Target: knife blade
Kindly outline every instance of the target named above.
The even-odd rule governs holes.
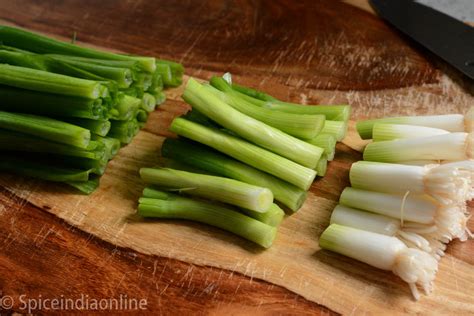
[[[445,14],[426,6],[411,0],[369,0],[376,13],[395,27],[400,31],[438,56],[457,69],[471,79],[474,80],[474,28]]]

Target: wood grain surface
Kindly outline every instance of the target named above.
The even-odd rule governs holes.
[[[75,195],[61,186],[5,174],[0,174],[0,292],[17,300],[22,293],[32,297],[76,297],[82,293],[96,298],[113,297],[123,292],[130,297],[147,298],[149,311],[165,314],[176,312],[206,314],[330,314],[386,313],[389,305],[394,313],[474,314],[474,246],[472,242],[452,244],[441,264],[434,293],[417,303],[411,300],[407,286],[395,276],[328,252],[318,250],[318,236],[327,225],[329,217],[341,191],[348,183],[348,172],[351,163],[359,159],[362,144],[353,131],[338,149],[335,161],[330,164],[327,176],[316,181],[302,210],[284,221],[274,246],[270,250],[262,251],[248,242],[218,230],[191,223],[176,221],[142,221],[134,215],[136,201],[143,186],[137,174],[138,167],[159,163],[159,149],[171,119],[189,109],[179,98],[181,89],[169,91],[169,100],[152,115],[144,131],[111,162],[98,191],[89,197]],[[188,74],[205,80],[212,74],[231,71],[236,81],[261,88],[281,98],[304,103],[350,103],[354,109],[354,119],[386,115],[464,112],[473,101],[472,86],[441,62],[409,43],[369,13],[339,1],[291,1],[179,1],[0,1],[0,20],[63,38],[71,37],[76,31],[78,40],[90,44],[140,54],[150,54],[183,62]]]

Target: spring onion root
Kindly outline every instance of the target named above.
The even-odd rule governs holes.
[[[321,247],[366,263],[380,269],[391,271],[409,284],[411,292],[417,301],[420,296],[416,285],[420,285],[426,294],[431,293],[432,286],[438,267],[438,262],[434,257],[427,253],[418,249],[413,248],[409,248],[402,242],[398,238],[335,224],[331,224],[322,234],[319,242]]]

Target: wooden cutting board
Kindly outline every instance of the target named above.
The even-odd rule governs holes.
[[[265,251],[237,237],[203,225],[179,221],[143,221],[135,215],[136,202],[144,185],[138,177],[138,168],[159,163],[159,150],[164,137],[173,136],[166,130],[172,119],[189,109],[180,99],[181,88],[168,91],[169,100],[153,113],[144,130],[110,164],[98,190],[90,196],[76,195],[63,186],[19,177],[5,173],[0,174],[0,295],[12,296],[16,302],[23,293],[30,297],[77,297],[84,294],[97,298],[116,297],[120,294],[147,299],[149,312],[168,314],[176,312],[206,314],[316,314],[409,313],[474,314],[474,242],[453,242],[441,262],[434,292],[417,302],[412,301],[407,285],[391,274],[318,248],[318,237],[328,224],[330,214],[343,188],[348,185],[348,173],[351,163],[360,159],[363,144],[352,128],[347,138],[339,145],[335,160],[330,163],[327,175],[314,183],[307,201],[299,212],[285,219],[273,247]],[[440,61],[406,41],[370,13],[338,1],[260,1],[122,2],[90,1],[0,1],[0,18],[6,23],[22,26],[60,38],[69,38],[76,31],[78,41],[132,53],[153,55],[180,61],[185,65],[187,75],[207,80],[211,75],[231,71],[236,82],[257,87],[283,99],[304,103],[350,103],[353,107],[353,119],[392,115],[462,113],[473,103],[473,87]],[[21,311],[18,303],[13,310]]]

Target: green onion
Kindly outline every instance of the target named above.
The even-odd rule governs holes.
[[[438,230],[430,235],[434,238],[444,242],[448,242],[454,238],[465,240],[469,234],[466,228],[467,220],[465,213],[465,206],[457,204],[440,204],[432,197],[425,195],[400,195],[368,191],[347,187],[342,193],[340,199],[341,204],[351,207],[407,221],[424,224],[436,224]]]
[[[264,171],[290,183],[304,190],[308,190],[316,175],[315,171],[300,165],[292,161],[280,156],[240,139],[220,131],[199,125],[181,118],[175,118],[171,125],[170,131],[182,136],[209,146],[255,168]]]
[[[256,99],[264,101],[278,101],[275,98],[267,94],[257,90],[247,87],[232,83],[231,84],[232,89]]]
[[[148,112],[145,111],[141,109],[137,112],[136,118],[139,123],[146,123],[146,122],[148,118]]]
[[[303,105],[280,101],[262,92],[249,88],[237,85],[232,83],[232,88],[241,96],[256,105],[274,110],[290,113],[300,114],[325,115],[327,120],[340,121],[348,121],[350,116],[351,109],[349,105]],[[217,85],[216,88],[220,89]]]
[[[121,68],[125,68],[130,69],[133,73],[140,72],[140,66],[139,62],[131,60],[115,60],[101,59],[82,57],[68,55],[48,54],[46,56],[50,57],[54,59],[59,60],[66,62],[78,62],[95,65],[107,67]]]
[[[193,142],[171,139],[167,138],[164,142],[161,149],[162,156],[168,158],[175,159],[189,165],[211,173],[241,181],[258,186],[267,188],[271,190],[275,199],[283,204],[295,212],[300,208],[306,199],[307,193],[303,190],[291,184],[281,180],[267,173],[263,172],[248,165],[240,162],[209,148]]]
[[[78,68],[83,70],[94,74],[103,78],[117,82],[119,88],[128,88],[133,81],[133,73],[131,69],[125,68],[113,67],[95,64],[91,64],[87,62],[61,59],[62,58],[50,57],[53,59],[62,61],[67,64]]]
[[[9,64],[15,66],[30,68],[44,71],[63,75],[85,79],[102,81],[104,78],[97,75],[64,62],[49,57],[44,55],[39,55],[28,52],[27,53],[10,51],[4,50],[0,50],[0,63]]]
[[[271,191],[266,188],[256,186],[230,179],[219,177],[193,173],[166,168],[157,169],[145,168],[141,168],[140,171],[141,178],[146,182],[152,184],[173,189],[185,190],[189,194],[209,198],[235,205],[257,212],[264,212],[269,208],[273,201],[273,195]]]
[[[376,119],[361,121],[357,122],[356,128],[362,139],[368,139],[372,138],[372,133],[374,124],[379,123],[385,123],[409,125],[423,126],[441,129],[451,132],[462,132],[466,131],[469,132],[469,130],[465,129],[465,119],[464,115],[458,114],[452,114],[448,115],[419,116],[396,117]]]
[[[99,177],[93,177],[86,181],[69,181],[65,183],[67,184],[86,194],[90,194],[96,190],[99,186]]]
[[[450,132],[441,129],[435,128],[412,125],[391,124],[385,123],[377,123],[373,125],[373,141],[385,141],[398,139],[411,138],[425,137],[446,134]]]
[[[182,77],[184,72],[184,68],[181,64],[170,61],[157,59],[156,61],[157,65],[157,71],[162,77],[164,85],[168,87],[176,87],[182,84]]]
[[[260,212],[253,211],[246,209],[240,209],[240,211],[253,218],[263,223],[276,227],[280,224],[285,214],[283,210],[275,204],[272,204],[264,213]],[[146,187],[143,191],[143,197],[148,198],[165,200],[170,199],[177,196],[169,193],[157,190],[151,187]],[[223,206],[227,208],[229,206]]]
[[[336,139],[333,135],[327,134],[319,134],[319,135],[311,139],[307,140],[306,141],[314,145],[324,149],[324,155],[327,159],[328,161],[332,161],[335,155],[335,149],[337,140]]]
[[[45,117],[26,114],[12,113],[0,111],[0,126],[4,129],[15,131],[57,142],[81,148],[87,148],[89,145],[91,135],[89,130],[67,123]]]
[[[170,197],[166,199],[141,198],[138,208],[138,215],[145,217],[158,218],[181,219],[196,221],[223,229],[256,243],[262,247],[269,248],[272,244],[277,232],[276,228],[233,210],[224,206],[216,205],[209,202],[194,200],[182,197]]]
[[[448,134],[417,138],[400,139],[389,141],[374,142],[367,145],[363,153],[364,160],[384,162],[398,162],[412,160],[466,160],[474,157],[473,135],[466,133],[450,133]]]
[[[433,252],[434,257],[439,260],[442,255],[444,255],[441,249],[432,250],[429,241],[419,234],[409,230],[403,230],[399,220],[382,215],[363,211],[338,204],[331,215],[330,224],[337,224],[350,227],[398,238],[405,243],[408,247],[415,248],[431,253]],[[426,231],[430,232],[436,230],[436,226],[426,226],[420,229],[416,230],[421,232]]]
[[[148,112],[151,112],[155,110],[156,104],[156,100],[154,96],[148,93],[144,93],[141,103],[141,108]]]
[[[408,248],[405,244],[395,237],[388,236],[344,226],[336,224],[331,224],[323,233],[319,241],[321,247],[366,263],[380,269],[391,271],[408,283],[415,299],[419,299],[419,295],[416,285],[420,285],[427,294],[431,291],[432,285],[438,266],[437,260],[429,254],[420,250],[413,248]]]
[[[156,105],[160,105],[161,104],[166,100],[166,96],[164,92],[160,91],[156,91],[158,92],[153,92],[153,96],[154,96],[156,101]]]
[[[110,159],[117,154],[117,153],[120,148],[120,141],[117,139],[109,137],[102,137],[98,135],[94,134],[91,137],[93,140],[103,144],[105,151],[105,156],[109,159]]]
[[[4,64],[0,64],[0,84],[31,90],[79,97],[91,99],[96,99],[102,97],[107,90],[100,82],[72,77],[48,72],[39,70],[14,66]]]
[[[89,48],[81,47],[71,43],[63,42],[44,36],[13,27],[5,26],[0,26],[0,36],[2,44],[42,54],[56,54],[69,55],[101,59],[116,60],[137,61],[142,69],[150,73],[156,70],[155,59],[151,57],[131,56],[111,53]]]
[[[342,141],[346,135],[348,126],[348,123],[344,121],[336,121],[326,120],[323,128],[321,132],[321,134],[326,134],[333,135],[336,139],[338,141]]]
[[[390,194],[363,190],[350,187],[346,187],[342,193],[339,202],[344,205],[355,208],[391,217],[424,224],[432,224],[435,220],[439,206],[434,199],[427,196],[409,195],[405,200],[403,195]]]
[[[64,167],[60,167],[46,161],[30,158],[28,159],[20,157],[17,155],[10,155],[2,153],[0,156],[0,170],[11,172],[25,176],[51,181],[61,182],[70,181],[87,181],[89,176],[90,170],[82,170]]]
[[[139,125],[137,120],[134,118],[128,121],[111,121],[111,127],[109,132],[106,136],[118,139],[121,143],[126,144],[130,143],[135,135],[139,132]]]
[[[275,111],[257,106],[237,96],[229,86],[228,90],[224,93],[210,86],[205,88],[207,89],[224,102],[230,105],[237,110],[253,118],[293,136],[304,139],[308,139],[316,137],[322,129],[324,125],[325,119],[325,115],[304,115]],[[216,80],[223,80],[222,78],[216,77],[212,78]]]
[[[404,194],[408,191],[413,194],[428,194],[432,196],[440,202],[445,204],[456,203],[464,203],[464,201],[469,200],[474,196],[474,175],[474,161],[464,161],[460,163],[450,163],[441,165],[419,166],[414,166],[366,161],[360,161],[352,164],[350,171],[350,177],[351,185],[355,188],[380,192]]]
[[[322,156],[320,160],[319,160],[317,165],[315,169],[317,173],[317,175],[322,177],[325,176],[327,170],[327,166],[328,162],[327,158],[323,157]]]
[[[93,119],[105,119],[108,111],[106,107],[102,105],[102,99],[89,99],[39,92],[0,85],[0,98],[2,101],[0,104],[0,110],[6,111],[27,113],[31,114],[57,116],[74,117],[79,117]]]
[[[251,217],[261,222],[274,227],[278,227],[283,219],[284,218],[285,212],[277,205],[273,203],[264,213],[253,211],[246,209],[241,209],[242,212],[250,217]]]
[[[121,91],[118,95],[118,101],[110,111],[109,119],[127,121],[133,118],[137,113],[140,108],[142,101],[141,99],[124,94]]]
[[[104,175],[108,162],[108,158],[104,156],[103,158],[99,159],[94,159],[78,157],[68,157],[63,163],[68,166],[75,168],[86,169],[90,170],[91,173],[98,175]],[[60,161],[62,157],[56,156],[58,157],[51,157],[53,161]]]
[[[0,129],[0,145],[1,151],[13,151],[28,152],[47,153],[89,158],[94,159],[101,159],[105,154],[105,149],[103,145],[94,144],[96,148],[92,150],[88,150],[76,147],[54,142],[46,140],[33,136],[17,132]],[[92,140],[89,145],[93,144]]]
[[[189,103],[200,112],[224,127],[236,133],[240,136],[267,149],[307,167],[312,168],[316,167],[317,162],[323,153],[323,149],[315,146],[293,137],[261,122],[240,112],[223,102],[195,80],[191,78],[188,81],[183,97]]]
[[[79,118],[62,118],[61,120],[84,128],[89,130],[91,133],[96,134],[100,136],[106,136],[110,130],[111,126],[111,122],[108,120],[95,120]]]

